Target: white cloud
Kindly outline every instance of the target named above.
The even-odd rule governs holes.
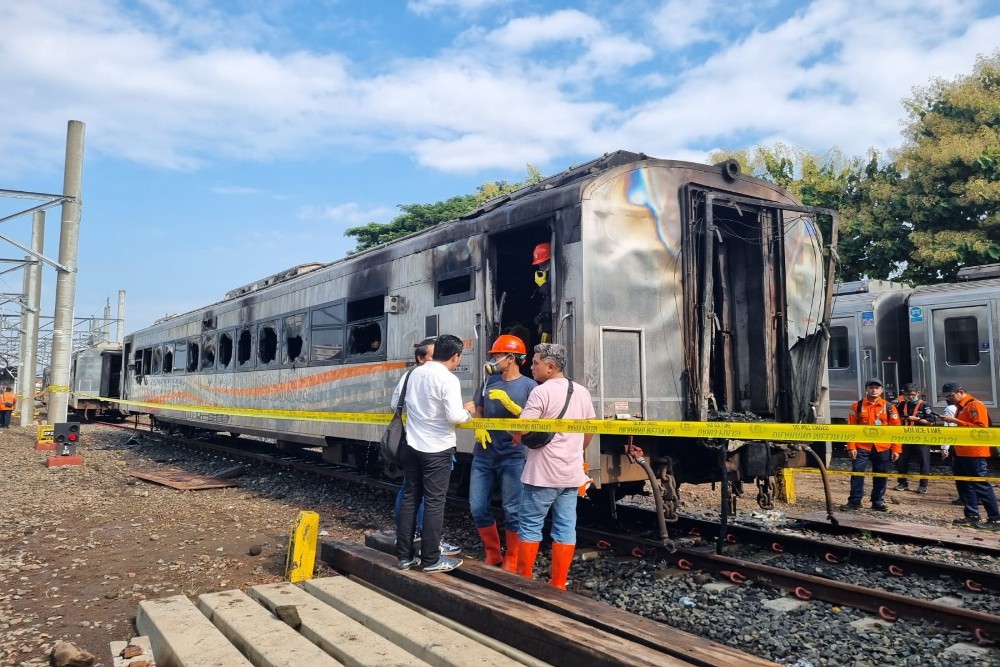
[[[604,29],[598,20],[578,10],[561,10],[545,16],[533,16],[513,19],[487,36],[487,42],[512,51],[528,51],[539,46],[558,42],[578,40],[586,42],[592,38],[603,33]]]
[[[327,220],[348,226],[362,225],[371,222],[386,222],[399,213],[396,209],[382,206],[365,207],[355,202],[349,202],[344,204],[324,206],[310,206],[302,207],[299,212],[300,218],[308,220]]]
[[[720,41],[721,35],[717,29],[712,29],[703,24],[710,23],[709,19],[717,17],[722,10],[717,3],[704,0],[693,2],[686,0],[668,0],[651,16],[651,24],[657,37],[667,49],[677,49],[697,43],[711,41]]]

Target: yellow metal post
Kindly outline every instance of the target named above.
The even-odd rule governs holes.
[[[287,580],[293,584],[311,579],[313,575],[317,547],[319,516],[316,512],[308,511],[299,511],[291,530],[287,554],[285,575]]]
[[[788,468],[782,468],[782,476],[784,497],[782,500],[788,504],[795,504],[796,500],[794,473],[792,469]]]

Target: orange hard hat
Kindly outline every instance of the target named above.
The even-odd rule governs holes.
[[[547,242],[545,243],[540,243],[534,248],[532,258],[532,265],[538,265],[550,260],[551,256],[551,244]]]
[[[505,334],[498,337],[489,351],[490,354],[509,354],[526,355],[526,349],[525,345],[521,339],[513,335]]]

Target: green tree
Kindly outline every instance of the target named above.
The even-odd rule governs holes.
[[[925,88],[915,89],[913,97],[903,102],[911,117],[904,133],[908,140],[898,155],[898,165],[904,176],[897,194],[904,199],[908,223],[913,227],[909,235],[913,244],[912,261],[904,274],[913,281],[924,282],[953,278],[960,267],[1000,260],[1000,53],[999,49],[991,55],[978,57],[972,74],[958,77],[950,81],[935,79]]]
[[[460,217],[472,211],[485,202],[507,194],[521,188],[542,181],[544,177],[537,168],[529,164],[526,167],[526,179],[515,183],[508,183],[504,181],[494,181],[485,183],[479,186],[474,194],[456,196],[449,199],[428,204],[405,204],[397,206],[402,212],[388,223],[371,222],[365,225],[348,228],[344,235],[356,238],[356,246],[353,252],[359,252]]]

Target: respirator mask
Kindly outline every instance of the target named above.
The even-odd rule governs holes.
[[[495,359],[491,360],[484,365],[484,371],[486,375],[494,375],[499,374],[503,371],[500,366],[500,362],[502,361],[503,357],[499,359]]]
[[[537,270],[534,274],[534,281],[538,287],[540,287],[546,284],[547,280],[548,271],[542,270]]]

